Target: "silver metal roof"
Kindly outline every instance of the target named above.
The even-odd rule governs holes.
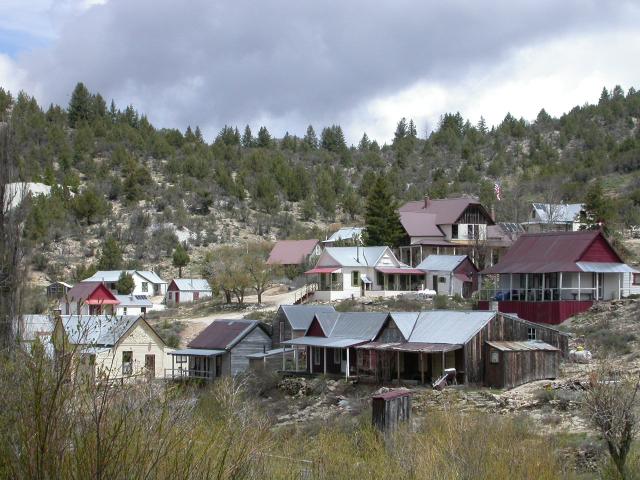
[[[301,330],[306,331],[313,319],[316,313],[332,313],[336,311],[332,305],[281,305],[280,308],[287,319],[293,330]]]
[[[147,296],[143,295],[115,295],[116,299],[120,302],[119,307],[152,307],[153,303],[149,300]]]
[[[85,282],[92,281],[117,282],[119,279],[123,271],[130,275],[136,274],[154,284],[166,284],[167,282],[161,279],[158,275],[153,272],[149,271],[123,270],[114,270],[112,271],[98,271],[90,277],[81,281]]]
[[[180,278],[178,279],[173,279],[174,284],[175,283],[179,290],[184,291],[211,291],[211,287],[207,280],[203,279],[190,279]]]
[[[409,342],[432,343],[465,344],[495,316],[497,312],[491,311],[443,311],[433,311],[421,312],[418,317],[416,324],[408,340]]]
[[[576,264],[583,272],[606,273],[639,273],[637,270],[625,264],[620,263],[606,262],[577,262]]]
[[[339,313],[334,311],[335,312],[321,312],[316,314],[315,317],[318,321],[322,329],[326,336],[329,336],[337,320]]]
[[[557,223],[578,221],[581,211],[585,208],[583,204],[559,204],[537,203],[532,204],[534,210],[535,210],[540,222],[546,222]],[[535,222],[526,222],[529,223],[537,223]]]
[[[54,319],[48,315],[23,315],[21,319],[21,335],[23,341],[34,341],[37,337],[50,336],[53,331],[55,324]]]
[[[388,248],[383,246],[372,246],[370,247],[327,247],[321,256],[328,255],[336,261],[338,265],[345,267],[375,266],[379,260]]]
[[[452,272],[467,256],[465,255],[430,255],[422,261],[416,268],[426,271],[441,271]]]
[[[361,339],[361,341],[370,341],[374,339],[387,318],[388,314],[383,312],[345,312],[340,313],[328,337],[333,338],[346,338]]]
[[[405,340],[409,339],[411,333],[414,327],[419,314],[419,312],[391,312],[390,315],[392,319],[402,334]]]
[[[359,241],[364,230],[364,227],[344,227],[333,233],[327,240],[323,241],[323,243],[327,243],[334,242],[342,240],[352,240],[354,239]]]
[[[260,359],[267,357],[278,355],[282,355],[284,353],[292,353],[295,351],[291,348],[287,348],[283,347],[283,348],[272,349],[265,352],[259,352],[246,355],[245,354],[245,358]]]
[[[117,316],[98,315],[94,316],[79,315],[61,316],[60,317],[67,336],[72,344],[78,345],[111,346],[115,345],[118,341],[136,322],[141,317],[133,315]]]
[[[175,350],[167,353],[171,355],[186,356],[218,356],[226,353],[226,350],[206,349],[194,349],[186,348],[188,349]]]
[[[101,353],[105,353],[110,351],[110,348],[106,347],[90,347],[80,351],[80,353],[85,354],[96,355]]]

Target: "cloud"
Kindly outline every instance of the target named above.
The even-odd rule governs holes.
[[[184,4],[163,0],[112,0],[104,4],[69,0],[57,3],[60,12],[52,28],[54,39],[45,47],[17,54],[16,65],[25,72],[23,85],[38,94],[40,103],[66,103],[77,80],[121,105],[132,103],[158,125],[182,128],[198,124],[210,138],[223,124],[266,124],[276,136],[288,131],[302,135],[310,122],[319,130],[325,124],[342,123],[350,140],[356,141],[364,130],[383,141],[390,137],[400,116],[412,116],[433,128],[440,114],[453,108],[474,117],[482,113],[493,122],[507,111],[529,113],[537,101],[553,112],[555,105],[566,105],[566,93],[590,63],[612,68],[610,57],[621,57],[635,47],[618,42],[620,54],[599,48],[605,59],[593,59],[579,49],[593,47],[593,39],[610,40],[612,32],[633,32],[640,16],[636,5],[617,1],[513,2],[432,1],[428,2],[391,1],[371,3],[363,0],[298,2],[279,0],[252,2],[248,0],[194,1]],[[596,75],[592,71],[584,90],[600,80],[611,82],[607,69]],[[618,84],[633,76],[615,67],[622,76]],[[544,92],[551,94],[546,103]]]

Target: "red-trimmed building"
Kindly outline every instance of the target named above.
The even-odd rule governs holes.
[[[595,301],[618,299],[628,293],[625,289],[625,278],[638,272],[628,266],[614,249],[601,231],[578,231],[523,234],[503,257],[499,263],[480,272],[480,309],[489,309],[492,302],[497,302],[498,310],[505,313],[514,313],[524,319],[535,322],[557,324],[574,315],[589,309]]]
[[[70,289],[62,299],[60,305],[60,310],[63,315],[96,315],[103,314],[110,315],[114,314],[115,306],[121,304],[116,297],[102,282],[80,282]]]

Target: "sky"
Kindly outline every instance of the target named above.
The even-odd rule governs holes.
[[[121,108],[131,104],[159,127],[186,129],[198,125],[210,141],[224,125],[250,126],[255,133],[262,124],[277,138],[288,132],[302,136],[310,123],[319,132],[326,125],[341,124],[349,143],[356,144],[364,132],[382,144],[391,140],[399,118],[414,118],[420,137],[437,127],[441,114],[458,111],[475,124],[482,115],[490,125],[498,124],[507,113],[533,121],[542,107],[556,117],[576,106],[597,101],[603,87],[640,88],[640,1],[610,0],[465,1],[351,0],[189,0],[0,0],[0,86],[13,92],[24,90],[45,106],[52,102],[66,106],[78,80]]]

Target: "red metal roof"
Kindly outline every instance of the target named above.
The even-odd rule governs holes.
[[[455,223],[468,206],[476,206],[483,210],[488,219],[489,223],[492,224],[491,217],[482,204],[476,198],[448,198],[446,199],[429,199],[425,208],[425,200],[408,202],[399,208],[400,213],[407,212],[419,212],[425,214],[434,214],[435,225],[450,224]]]
[[[268,264],[295,265],[299,265],[304,263],[309,255],[312,254],[319,241],[315,239],[309,240],[283,240],[276,242],[267,261]]]
[[[69,301],[80,301],[90,305],[116,305],[120,303],[117,299],[102,282],[80,282],[67,292],[65,298]]]
[[[580,231],[576,232],[556,232],[529,234],[522,235],[500,260],[498,264],[483,270],[482,274],[511,273],[541,273],[564,272],[578,272],[582,271],[576,264],[582,257],[587,256],[592,245],[600,251],[605,247],[620,263],[624,263],[608,242],[600,231]]]
[[[400,220],[402,225],[409,236],[414,237],[443,237],[444,235],[440,228],[437,225],[437,218],[435,214],[423,212],[406,212],[400,211]]]
[[[247,333],[257,327],[259,322],[252,320],[215,320],[206,328],[193,340],[188,345],[189,348],[200,349],[227,349],[232,347],[236,342],[236,340],[243,338]]]
[[[389,274],[395,274],[418,275],[425,275],[425,272],[421,270],[413,268],[409,268],[387,267],[376,267],[375,270],[382,273]]]

